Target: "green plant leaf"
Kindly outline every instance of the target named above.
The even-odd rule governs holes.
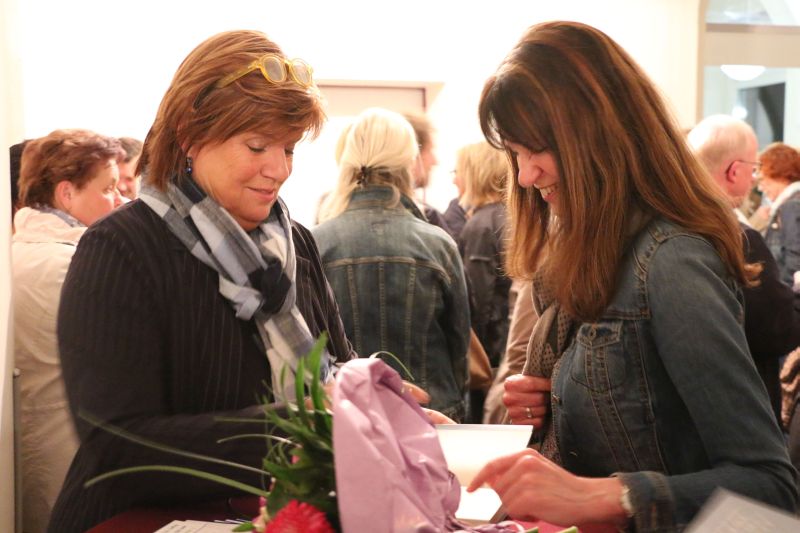
[[[88,480],[83,486],[87,488],[103,480],[125,474],[151,471],[179,473],[204,479],[235,488],[244,492],[259,496],[269,496],[268,492],[262,489],[221,476],[204,472],[196,469],[166,465],[150,465],[146,466],[141,466],[124,468],[105,473]]]
[[[411,372],[396,355],[388,351],[383,350],[372,353],[368,358],[372,359],[379,358],[384,355],[388,356],[395,362],[399,365],[409,381],[414,382],[415,380]]]
[[[144,446],[152,448],[163,452],[207,462],[215,463],[261,474],[265,474],[262,470],[246,465],[205,455],[188,452],[170,446],[164,445],[148,439],[140,437],[125,430],[119,427],[102,421],[98,418],[84,411],[79,411],[78,416],[89,423],[117,436]]]
[[[327,343],[327,334],[323,332],[317,340],[307,356],[309,369],[311,374],[310,395],[315,411],[326,411],[325,403],[326,395],[324,389],[321,385],[321,364],[325,347]]]

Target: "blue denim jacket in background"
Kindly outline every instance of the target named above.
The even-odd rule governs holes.
[[[389,351],[399,358],[412,374],[415,382],[430,394],[432,408],[458,420],[464,418],[464,398],[468,376],[467,354],[470,320],[463,266],[456,245],[446,232],[426,221],[412,200],[403,196],[397,201],[393,189],[385,186],[370,186],[353,192],[347,211],[311,230],[319,247],[326,275],[334,291],[347,335],[359,355],[366,356],[377,351]],[[403,373],[389,357],[385,361]]]
[[[556,434],[564,467],[576,474],[593,477],[618,475],[629,488],[636,515],[633,522],[637,531],[675,531],[683,529],[717,486],[794,512],[796,501],[795,474],[762,383],[750,355],[744,333],[741,294],[710,242],[664,221],[655,221],[638,235],[622,266],[616,294],[600,320],[579,325],[574,341],[565,352],[553,376],[551,400]]]
[[[792,287],[794,286],[794,273],[800,270],[800,193],[795,193],[784,201],[770,218],[765,231],[765,240],[778,265],[780,277],[782,281]]]

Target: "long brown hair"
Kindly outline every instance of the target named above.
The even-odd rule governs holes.
[[[522,188],[516,180],[509,180],[509,204],[511,237],[506,266],[510,276],[529,277],[542,268],[560,303],[579,320],[596,320],[608,305],[616,289],[621,260],[633,236],[655,217],[663,217],[711,241],[734,278],[745,284],[753,274],[744,266],[741,231],[730,208],[726,205],[714,183],[690,151],[683,136],[652,82],[618,44],[595,28],[575,22],[548,22],[531,27],[486,83],[480,101],[479,113],[483,134],[492,145],[507,150],[516,177],[520,169],[504,142],[518,143],[535,152],[549,151],[557,163],[559,174],[559,217],[552,217],[548,206],[535,190]]]
[[[275,84],[268,82],[257,69],[222,88],[213,87],[219,80],[267,53],[273,53],[283,56],[281,49],[264,34],[258,31],[238,30],[220,33],[211,37],[196,47],[184,60],[178,69],[160,104],[154,123],[146,137],[136,172],[144,175],[146,181],[161,189],[165,188],[168,181],[181,174],[185,165],[186,152],[190,146],[201,147],[210,143],[223,142],[237,134],[252,131],[266,132],[273,138],[278,139],[297,134],[317,135],[325,118],[316,86],[307,88],[291,81]]]

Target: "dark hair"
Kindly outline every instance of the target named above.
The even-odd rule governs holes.
[[[28,141],[22,155],[19,185],[19,200],[21,205],[31,207],[39,205],[53,206],[53,194],[58,183],[67,180],[80,189],[84,187],[92,178],[98,166],[113,160],[119,161],[125,156],[117,139],[81,129],[55,130],[44,137]]]
[[[178,69],[160,104],[154,123],[146,137],[136,173],[146,176],[144,180],[163,190],[168,182],[181,174],[185,164],[186,151],[192,146],[201,147],[210,143],[223,142],[240,133],[259,130],[267,132],[274,138],[284,138],[291,135],[318,134],[325,118],[316,87],[304,87],[291,81],[275,84],[266,81],[258,69],[221,88],[215,88],[215,84],[225,76],[247,65],[267,53],[283,54],[279,47],[259,31],[239,30],[220,33],[211,37],[196,47],[184,60]]]
[[[19,184],[21,161],[23,150],[28,141],[29,140],[24,140],[23,142],[12,145],[9,149],[10,177],[11,198],[12,206],[12,211],[18,207],[19,197]]]
[[[530,277],[539,268],[546,274],[560,303],[577,319],[595,320],[607,306],[616,289],[618,268],[630,239],[654,217],[663,217],[711,241],[732,275],[743,284],[759,270],[744,266],[741,233],[732,212],[705,170],[690,151],[684,137],[652,82],[618,44],[595,28],[575,22],[550,22],[531,27],[486,83],[480,100],[479,113],[483,134],[496,148],[506,148],[516,177],[520,169],[504,143],[509,140],[535,152],[548,151],[556,161],[559,174],[559,217],[553,219],[548,205],[535,190],[522,188],[515,179],[508,181],[511,240],[507,256],[507,270],[511,276]]]
[[[143,143],[137,139],[129,137],[119,137],[120,144],[125,153],[122,163],[128,163],[141,154]]]

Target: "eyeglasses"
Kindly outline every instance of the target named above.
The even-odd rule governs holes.
[[[272,53],[268,53],[253,61],[249,65],[226,76],[214,84],[214,88],[219,89],[227,86],[242,77],[258,69],[268,82],[276,84],[285,82],[290,77],[296,83],[306,88],[313,84],[312,74],[313,68],[301,59],[286,59],[279,55]]]
[[[742,163],[752,165],[752,177],[758,179],[761,167],[761,162],[754,162],[743,160],[733,160],[728,166],[725,171],[725,175],[730,171],[735,163]]]

